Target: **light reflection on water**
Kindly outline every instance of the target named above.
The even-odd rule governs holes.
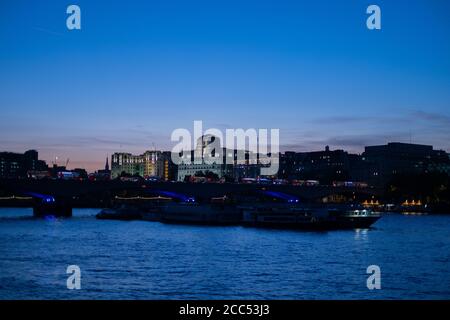
[[[354,237],[355,241],[366,241],[368,240],[369,230],[367,229],[355,229],[354,232]]]

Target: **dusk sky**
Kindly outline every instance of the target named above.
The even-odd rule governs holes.
[[[450,0],[371,1],[358,0],[338,1],[233,0],[133,1],[33,1],[1,0],[0,6],[0,151],[22,152],[28,149],[38,149],[41,158],[50,163],[56,155],[62,164],[70,157],[70,167],[86,167],[90,172],[103,166],[106,156],[119,151],[139,154],[153,148],[169,150],[175,145],[169,138],[175,128],[193,129],[193,120],[203,120],[204,128],[279,128],[282,150],[306,151],[322,149],[326,146],[361,153],[365,145],[383,144],[392,141],[432,144],[436,148],[450,150]],[[371,4],[379,4],[382,14],[382,30],[366,29],[366,7]],[[81,30],[67,30],[66,25],[66,7],[75,3],[81,7]]]

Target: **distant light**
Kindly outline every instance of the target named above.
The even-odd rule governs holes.
[[[53,203],[55,202],[55,198],[50,196],[49,197],[45,197],[43,200],[44,203]]]

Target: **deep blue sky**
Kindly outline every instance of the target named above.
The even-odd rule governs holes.
[[[103,165],[106,155],[115,151],[142,152],[153,147],[171,150],[170,133],[177,128],[192,128],[194,120],[203,120],[205,128],[280,128],[282,150],[316,150],[328,146],[362,153],[363,146],[394,141],[425,143],[450,151],[450,0],[373,1],[356,0],[340,1],[187,0],[173,1],[31,1],[3,0],[0,4],[0,149],[14,151],[36,148],[45,160],[70,158],[72,166],[84,166],[91,170]],[[82,12],[82,31],[69,31],[66,27],[66,9],[69,4],[79,4]],[[378,4],[382,11],[382,31],[369,31],[366,27],[366,9],[369,4]]]

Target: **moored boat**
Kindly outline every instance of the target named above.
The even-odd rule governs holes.
[[[97,219],[122,220],[140,220],[142,217],[141,212],[138,207],[133,206],[129,205],[122,205],[112,208],[106,208],[101,210],[96,216]]]
[[[308,230],[329,230],[363,228],[368,228],[376,222],[381,216],[381,215],[366,209],[340,208],[336,208],[321,206],[310,207],[302,206],[278,205],[280,206],[262,206],[248,207],[243,209],[243,224],[249,226],[277,228],[303,229]]]
[[[308,208],[278,205],[274,205],[270,206],[265,206],[243,207],[243,216],[242,223],[246,226],[276,228],[285,228],[298,229],[313,230],[326,229],[328,226],[326,213],[318,211],[312,210]]]
[[[248,226],[313,230],[324,230],[362,228],[368,228],[379,219],[380,215],[361,206],[349,205],[342,206],[336,205],[300,204],[298,198],[281,192],[262,191],[259,198],[248,199],[239,205],[233,200],[225,196],[211,199],[207,202],[197,202],[195,198],[171,193],[171,197],[176,195],[178,201],[172,201],[168,198],[142,198],[138,197],[139,201],[118,204],[110,209],[104,209],[96,216],[100,219],[137,220],[157,221],[168,223],[202,224],[209,225],[236,225],[240,224]]]
[[[381,214],[365,208],[359,208],[348,207],[344,208],[334,208],[328,210],[329,215],[329,219],[330,229],[345,229],[366,228],[370,227],[377,221],[381,218]]]
[[[180,223],[222,225],[238,224],[242,221],[241,211],[234,205],[228,204],[206,203],[185,202],[181,203],[172,203],[168,204],[161,209],[161,221],[169,223]]]

